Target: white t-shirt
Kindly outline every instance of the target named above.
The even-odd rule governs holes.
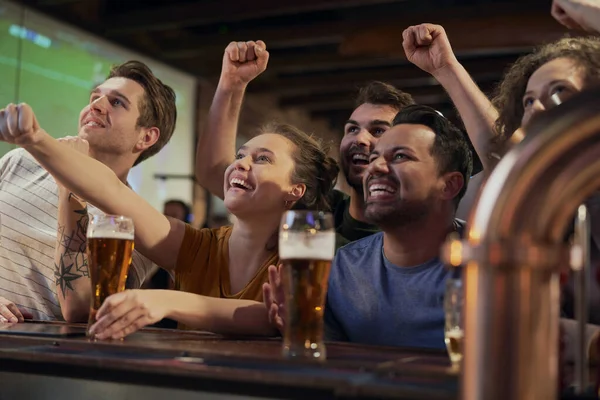
[[[54,178],[28,153],[22,149],[15,149],[0,159],[0,296],[9,300],[33,314],[34,319],[49,320],[63,319],[57,295],[54,256],[57,231],[58,189]],[[154,264],[135,250],[128,278],[128,288],[139,288]],[[102,212],[88,204],[88,212],[93,214]]]

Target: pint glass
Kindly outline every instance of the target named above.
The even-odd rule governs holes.
[[[446,288],[444,300],[445,322],[445,342],[451,363],[455,369],[459,369],[463,356],[463,348],[464,332],[462,319],[464,299],[462,279],[451,278],[446,281]]]
[[[331,264],[335,249],[335,231],[331,214],[313,211],[289,211],[283,214],[279,237],[279,253],[282,264],[282,276],[285,295],[286,318],[283,345],[283,356],[290,358],[301,358],[317,360],[323,360],[327,357],[323,341],[324,331],[323,316]]]
[[[134,247],[134,228],[133,221],[128,217],[109,215],[95,215],[90,217],[87,233],[87,248],[88,266],[92,288],[92,294],[90,312],[88,323],[88,330],[96,321],[96,313],[106,298],[111,295],[124,290],[129,267]]]

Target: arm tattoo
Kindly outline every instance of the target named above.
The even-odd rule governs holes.
[[[79,208],[72,211],[76,214],[78,218],[74,230],[69,231],[67,226],[58,224],[57,242],[60,247],[60,254],[59,263],[55,265],[55,282],[57,287],[60,287],[64,299],[67,289],[74,290],[72,282],[84,276],[89,276],[88,265],[86,253],[87,245],[86,233],[89,220],[87,207]],[[69,196],[69,202],[71,202],[71,196]]]

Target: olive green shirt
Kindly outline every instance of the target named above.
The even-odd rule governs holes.
[[[349,243],[373,234],[379,232],[379,228],[374,225],[354,219],[350,214],[349,210],[350,202],[350,196],[338,190],[334,190],[332,196],[332,210],[336,231],[336,250],[341,247]]]

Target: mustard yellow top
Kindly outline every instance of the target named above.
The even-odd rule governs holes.
[[[213,297],[263,301],[262,288],[263,283],[268,281],[268,265],[279,265],[279,258],[276,249],[272,253],[242,290],[237,293],[231,293],[229,267],[229,241],[232,230],[231,226],[212,229],[207,228],[198,230],[186,224],[184,237],[178,255],[175,273],[177,288],[182,291]]]

